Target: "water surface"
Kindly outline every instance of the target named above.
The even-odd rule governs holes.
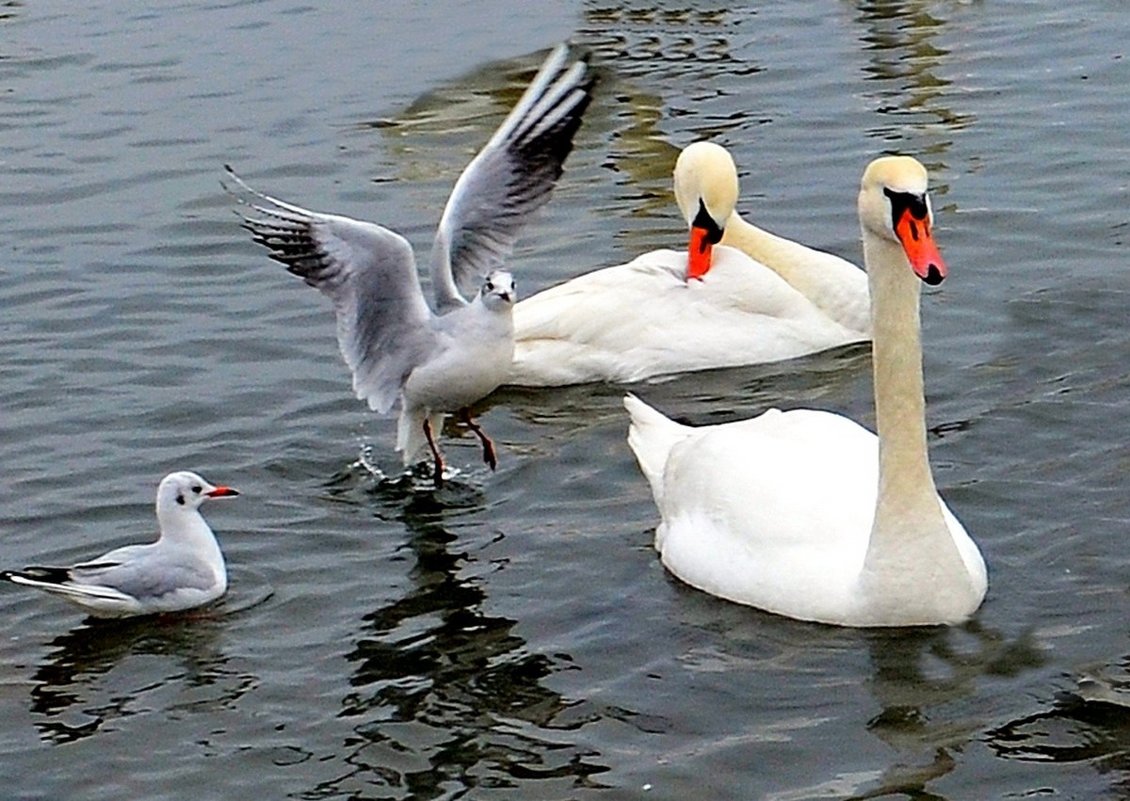
[[[140,6],[122,2],[0,5],[0,226],[0,528],[5,566],[76,559],[150,535],[154,487],[165,471],[188,467],[245,493],[207,510],[232,565],[232,593],[217,609],[184,619],[94,626],[56,600],[4,587],[0,675],[0,755],[19,798],[766,798],[1130,798],[1130,735],[1121,711],[1070,696],[1082,675],[1124,685],[1128,656],[1125,464],[1128,182],[1127,16],[1117,4],[898,2],[757,5],[573,2],[538,7],[512,1],[304,5],[273,1]],[[706,136],[731,148],[743,175],[743,213],[772,230],[859,260],[854,198],[864,164],[882,152],[914,153],[932,169],[940,242],[952,275],[922,301],[932,454],[939,488],[983,549],[992,574],[988,601],[970,624],[952,629],[869,633],[796,623],[706,597],[667,576],[651,548],[656,509],[626,447],[622,387],[579,387],[553,392],[502,390],[484,404],[483,422],[501,446],[497,474],[480,466],[475,438],[452,429],[445,450],[461,475],[441,492],[397,475],[393,425],[352,399],[325,302],[266,258],[241,230],[218,181],[227,162],[263,189],[309,206],[382,222],[425,250],[451,184],[518,96],[547,47],[564,38],[591,50],[602,82],[554,200],[527,231],[513,260],[523,294],[684,238],[668,185],[676,148]],[[774,406],[814,405],[871,420],[869,353],[860,347],[781,365],[726,371],[633,388],[657,407],[696,423],[738,419]]]

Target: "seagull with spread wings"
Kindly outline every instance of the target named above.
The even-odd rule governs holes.
[[[446,413],[455,413],[481,440],[484,461],[494,470],[497,463],[493,442],[471,418],[469,406],[497,388],[509,374],[514,349],[512,309],[516,299],[513,277],[502,267],[526,221],[548,200],[591,98],[594,79],[585,60],[570,61],[567,45],[555,47],[513,110],[458,179],[444,209],[433,244],[431,265],[435,310],[424,299],[411,246],[402,236],[377,224],[305,209],[253,190],[228,167],[227,174],[246,198],[229,189],[243,203],[243,227],[291,272],[330,298],[336,311],[338,344],[352,375],[355,394],[377,412],[387,412],[399,401],[397,448],[408,466],[427,444],[434,460],[434,484],[442,486],[444,462],[436,441]],[[470,301],[460,289],[478,286]]]

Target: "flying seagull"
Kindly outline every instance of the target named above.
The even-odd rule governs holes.
[[[427,444],[434,461],[434,483],[441,487],[444,462],[436,441],[446,413],[455,413],[481,440],[484,461],[494,470],[498,462],[492,441],[472,419],[468,407],[497,388],[508,377],[514,349],[512,311],[516,298],[514,279],[502,266],[530,215],[548,200],[592,96],[594,79],[584,58],[570,62],[568,48],[562,44],[553,50],[513,110],[459,177],[444,210],[432,247],[433,310],[424,299],[411,246],[402,236],[380,225],[303,208],[253,190],[227,166],[227,174],[244,196],[229,188],[242,204],[243,226],[288,270],[329,297],[335,307],[339,348],[352,373],[354,394],[378,412],[387,412],[400,401],[396,448],[409,466]],[[471,301],[464,296],[467,287],[478,288]]]

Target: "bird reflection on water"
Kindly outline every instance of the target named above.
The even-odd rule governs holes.
[[[448,529],[458,518],[484,506],[488,500],[478,489],[454,479],[442,489],[422,493],[412,476],[370,484],[360,465],[339,475],[329,493],[357,499],[356,481],[368,482],[363,502],[374,505],[375,515],[400,519],[409,531],[404,546],[416,560],[408,575],[414,585],[402,597],[365,615],[354,648],[344,656],[352,666],[351,692],[342,699],[339,717],[354,720],[353,733],[342,746],[353,772],[317,786],[316,795],[354,793],[373,786],[396,788],[416,798],[440,797],[452,785],[469,788],[511,786],[516,780],[560,783],[562,788],[600,787],[594,777],[608,770],[594,749],[571,741],[569,724],[559,721],[572,703],[542,684],[549,675],[569,667],[568,655],[534,653],[514,630],[517,621],[487,613],[488,599],[478,574],[504,567],[482,562],[475,550]]]
[[[216,613],[200,612],[87,623],[51,640],[51,650],[33,674],[30,704],[34,725],[43,739],[59,746],[94,735],[116,720],[142,714],[166,714],[171,706],[145,697],[168,699],[172,689],[172,707],[182,711],[230,708],[259,683],[255,676],[236,669],[220,647],[224,619]]]

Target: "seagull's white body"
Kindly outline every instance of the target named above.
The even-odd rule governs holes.
[[[504,311],[492,310],[478,298],[470,304],[435,319],[437,349],[434,357],[422,363],[410,372],[402,390],[402,409],[398,421],[397,450],[403,454],[406,462],[427,445],[422,423],[427,418],[432,431],[439,432],[444,414],[433,410],[462,409],[488,395],[505,381],[513,355],[513,324],[509,306]]]
[[[674,422],[631,395],[624,401],[631,417],[629,443],[651,488],[662,518],[654,541],[664,564],[682,580],[711,594],[797,619],[849,626],[947,625],[965,620],[978,608],[987,590],[987,574],[981,552],[936,492],[927,454],[918,303],[920,279],[940,283],[945,269],[931,237],[925,170],[913,159],[894,157],[875,160],[864,175],[859,206],[873,307],[877,436],[843,416],[815,410],[769,411],[752,420],[694,428]]]
[[[597,381],[628,382],[683,372],[786,360],[871,338],[867,274],[845,260],[775,235],[746,222],[737,212],[738,180],[733,160],[725,149],[706,141],[687,146],[677,160],[674,175],[676,201],[691,231],[690,251],[653,250],[626,264],[600,269],[543,291],[515,305],[515,355],[509,383],[531,386],[561,385]]]
[[[439,485],[444,465],[435,441],[445,414],[458,411],[483,442],[485,460],[494,468],[494,446],[470,419],[468,407],[494,390],[507,377],[513,353],[512,307],[516,297],[512,276],[500,268],[529,217],[548,200],[590,99],[593,81],[583,60],[568,64],[566,46],[554,49],[512,112],[459,177],[442,215],[432,250],[432,277],[436,308],[434,313],[423,297],[412,249],[403,237],[376,224],[310,210],[255,192],[228,170],[233,181],[253,198],[243,222],[270,255],[333,300],[340,350],[353,375],[353,391],[374,410],[384,413],[400,402],[397,445],[406,465],[414,462],[425,445],[431,446]],[[469,302],[463,294],[471,285],[480,290]]]
[[[167,475],[159,485],[156,504],[161,536],[153,543],[120,547],[92,560],[68,567],[33,566],[20,571],[5,571],[0,577],[59,596],[97,617],[124,617],[186,610],[207,604],[223,595],[228,585],[225,561],[212,530],[199,512],[199,506],[208,498],[238,495],[236,491],[226,487],[212,485],[192,472],[178,472]]]

